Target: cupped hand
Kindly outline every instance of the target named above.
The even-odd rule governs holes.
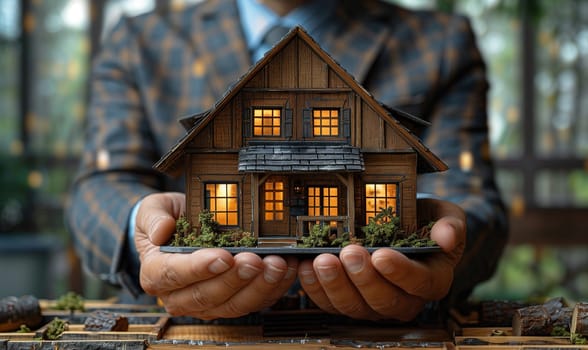
[[[156,193],[143,198],[138,211],[136,221],[135,242],[141,261],[140,282],[143,289],[149,294],[159,297],[170,314],[190,316],[205,319],[238,317],[270,306],[283,296],[295,279],[298,262],[295,258],[283,258],[276,256],[267,256],[263,258],[251,253],[241,253],[233,256],[225,250],[217,248],[201,249],[189,254],[165,253],[160,251],[160,246],[166,244],[175,230],[176,219],[185,211],[185,196],[179,193]]]
[[[442,248],[442,252],[432,254],[423,258],[412,259],[401,253],[389,248],[378,249],[371,254],[364,248],[358,245],[349,245],[340,252],[339,257],[329,254],[321,254],[314,259],[300,262],[298,273],[302,287],[317,306],[328,312],[345,315],[353,318],[373,320],[384,319],[392,319],[407,321],[414,319],[423,308],[427,302],[442,299],[448,292],[452,283],[454,270],[461,258],[465,246],[466,228],[465,214],[461,208],[449,202],[433,199],[423,199],[418,201],[418,213],[421,220],[436,220],[430,235]]]

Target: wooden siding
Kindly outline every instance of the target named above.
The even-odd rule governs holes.
[[[224,109],[219,112],[213,121],[213,145],[212,145],[214,149],[232,149],[236,147],[232,142],[234,139],[233,133],[235,133],[236,122],[235,118],[236,116],[233,112],[233,103],[231,102]],[[236,130],[239,131],[240,127]]]
[[[336,72],[302,40],[296,39],[290,42],[250,79],[241,92],[237,93],[216,115],[211,125],[206,126],[201,133],[202,137],[195,138],[189,146],[193,148],[206,148],[218,150],[234,150],[244,146],[243,127],[243,113],[253,106],[291,108],[293,114],[292,135],[286,138],[292,140],[309,140],[303,136],[303,110],[307,108],[324,108],[331,107],[351,110],[351,132],[349,140],[352,145],[368,151],[408,151],[412,148],[398,133],[395,127],[386,123],[370,105],[350,89]],[[287,139],[271,137],[272,141]],[[339,139],[345,140],[344,136]]]
[[[277,53],[255,76],[251,78],[244,88],[288,89],[330,89],[344,88],[348,87],[337,73],[330,68],[328,64],[324,61],[302,40],[297,38],[286,45],[282,51]]]
[[[187,209],[187,215],[194,225],[198,225],[198,215],[204,208],[204,184],[213,182],[216,183],[238,183],[239,187],[239,226],[245,230],[251,230],[252,213],[251,210],[251,186],[250,177],[239,173],[236,166],[238,157],[237,153],[204,153],[196,154],[192,153],[189,157],[189,172],[186,179]]]
[[[355,140],[356,146],[368,151],[385,151],[389,150],[404,151],[410,151],[412,148],[398,133],[392,126],[386,123],[367,103],[357,96],[356,101],[357,104],[356,111],[361,114],[351,120],[355,120],[355,135],[357,135]]]
[[[358,210],[358,217],[364,217],[365,205],[363,195],[364,191],[363,186],[365,183],[376,182],[399,182],[400,208],[403,228],[407,230],[415,230],[417,223],[416,192],[416,168],[417,156],[415,152],[412,153],[396,153],[380,154],[370,153],[364,154],[364,159],[366,170],[362,176],[361,185],[362,188],[358,188],[358,192],[362,193],[361,202],[356,204],[356,210]],[[360,225],[365,222],[360,220]]]

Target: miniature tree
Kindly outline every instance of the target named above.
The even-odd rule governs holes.
[[[381,208],[381,211],[373,217],[369,219],[368,225],[363,227],[362,230],[365,234],[364,244],[371,247],[386,246],[391,246],[401,231],[400,222],[400,218],[396,216],[392,207],[385,208]]]
[[[59,310],[66,310],[72,313],[77,310],[82,312],[85,311],[84,300],[82,296],[74,292],[71,291],[59,297],[56,303],[55,308]]]

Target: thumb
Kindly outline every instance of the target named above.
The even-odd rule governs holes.
[[[154,245],[161,245],[166,243],[171,235],[175,230],[176,221],[185,210],[185,197],[183,193],[168,192],[164,193],[157,193],[146,196],[142,201],[137,212],[136,225],[136,234],[145,234]]]

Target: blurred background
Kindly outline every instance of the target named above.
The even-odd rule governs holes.
[[[588,299],[588,0],[394,0],[409,7],[434,8],[465,14],[471,18],[489,67],[491,88],[489,108],[492,154],[496,162],[499,185],[510,212],[511,224],[511,239],[495,277],[475,290],[474,298],[524,299],[536,297],[562,296],[571,300]],[[81,271],[63,222],[63,206],[81,153],[90,63],[103,37],[122,14],[135,15],[149,10],[173,11],[195,1],[117,0],[1,0],[0,5],[0,297],[30,293],[43,298],[54,298],[73,290],[89,298],[106,298],[112,291]]]

